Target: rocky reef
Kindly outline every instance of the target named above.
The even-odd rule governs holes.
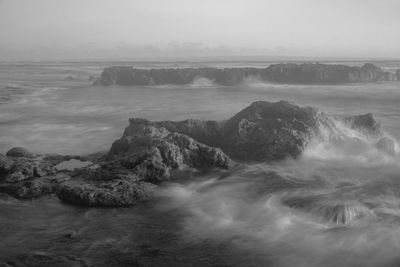
[[[189,171],[217,169],[228,169],[238,162],[269,162],[298,157],[313,137],[318,136],[321,129],[334,128],[331,118],[311,107],[302,107],[283,101],[274,103],[262,101],[257,101],[248,106],[228,120],[222,121],[205,121],[189,119],[184,121],[150,121],[138,118],[131,118],[121,138],[115,141],[107,153],[86,156],[37,155],[19,147],[10,149],[5,155],[0,154],[0,193],[6,193],[20,199],[31,199],[54,193],[64,202],[76,205],[109,207],[130,206],[152,198],[157,185],[168,179],[173,179],[176,173]],[[380,126],[370,114],[343,118],[350,128],[356,128],[371,134],[380,135]],[[378,142],[377,147],[384,149],[391,148],[390,139]]]
[[[313,63],[306,63],[300,64],[286,63],[284,64],[272,64],[265,68],[190,68],[168,69],[137,69],[127,66],[115,66],[105,68],[99,78],[94,81],[95,85],[102,85],[106,86],[114,84],[119,85],[158,85],[171,84],[180,85],[189,84],[200,78],[206,78],[216,84],[225,85],[234,85],[245,81],[248,79],[255,79],[266,82],[292,84],[328,84],[359,83],[400,80],[400,70],[395,73],[385,71],[375,65],[368,63],[361,66],[353,66]]]

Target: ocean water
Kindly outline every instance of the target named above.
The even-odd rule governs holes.
[[[0,63],[0,152],[4,153],[13,146],[22,146],[39,153],[84,154],[107,150],[115,139],[120,137],[130,117],[141,117],[153,120],[180,120],[188,118],[211,119],[226,119],[256,100],[274,101],[287,100],[302,106],[313,106],[333,117],[373,113],[375,118],[380,121],[387,137],[395,141],[394,153],[387,153],[376,148],[377,140],[337,123],[337,138],[323,138],[311,143],[299,159],[267,164],[240,165],[227,172],[200,173],[191,175],[186,182],[169,182],[160,187],[157,199],[142,206],[124,209],[87,209],[68,206],[51,197],[28,201],[20,201],[7,196],[0,197],[0,259],[23,266],[26,254],[45,255],[80,259],[79,264],[93,266],[358,266],[398,266],[400,262],[400,173],[398,140],[400,140],[400,82],[339,85],[277,85],[251,80],[235,86],[220,86],[202,78],[186,86],[167,85],[163,86],[109,87],[92,86],[89,76],[99,76],[104,66],[125,64],[143,68],[202,66],[232,67],[239,66],[266,66],[271,62],[208,62],[202,63],[180,62],[176,63],[160,62],[79,62]],[[400,68],[400,62],[375,62],[381,67],[390,70]],[[363,62],[344,62],[350,65],[359,65]],[[344,217],[351,220],[342,223]]]

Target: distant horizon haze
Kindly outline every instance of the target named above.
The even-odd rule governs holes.
[[[329,1],[307,0],[302,1],[290,0],[204,0],[200,1],[188,0],[130,0],[67,0],[1,0],[0,5],[0,61],[63,60],[152,59],[175,58],[252,57],[269,57],[351,59],[400,59],[400,36],[397,31],[400,24],[400,1],[392,0],[343,0]]]

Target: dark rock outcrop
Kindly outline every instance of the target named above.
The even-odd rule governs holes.
[[[397,81],[400,81],[400,70],[399,68],[396,72],[396,77]]]
[[[140,127],[146,127],[154,132],[161,131],[175,132],[176,137],[182,137],[178,133],[191,137],[199,142],[213,147],[217,147],[234,159],[241,161],[270,161],[279,160],[289,157],[294,157],[298,156],[311,137],[318,133],[319,128],[319,124],[328,122],[328,118],[323,114],[312,108],[307,107],[303,108],[284,101],[273,103],[262,101],[258,101],[253,103],[228,120],[219,122],[213,121],[188,120],[177,122],[168,121],[158,122],[151,122],[140,119],[130,119],[130,125],[126,130],[124,136],[128,137],[137,132]],[[121,140],[113,146],[112,151],[123,142]],[[206,158],[211,157],[208,153]],[[128,147],[125,144],[121,147]],[[211,162],[210,165],[215,163]]]
[[[164,127],[156,125],[144,119],[131,119],[130,124],[125,130],[122,138],[114,142],[108,155],[108,159],[117,159],[124,167],[132,170],[141,177],[148,181],[157,182],[168,178],[172,169],[181,169],[186,167],[203,169],[214,168],[228,168],[232,161],[219,149],[205,145],[184,134],[175,132],[171,132]]]
[[[152,122],[142,119],[133,118],[121,139],[114,143],[109,155],[120,154],[126,150],[138,151],[138,143],[144,146],[139,149],[148,148],[150,139],[154,141],[165,138],[168,142],[177,143],[171,139],[190,137],[199,142],[208,146],[219,148],[231,158],[238,161],[273,161],[280,160],[290,157],[295,158],[300,155],[304,148],[312,138],[320,134],[321,128],[333,132],[335,125],[329,117],[315,109],[310,107],[302,107],[283,101],[274,103],[262,101],[256,101],[226,121],[205,121],[190,119],[182,121],[166,121]],[[380,136],[382,132],[380,125],[371,114],[367,114],[344,118],[351,128],[362,131],[369,135]],[[151,164],[153,171],[165,169],[162,164],[168,156],[162,154],[172,148],[164,149],[162,144],[153,144],[159,148],[151,150],[147,149],[148,158],[159,159]],[[178,166],[182,163],[173,163],[177,160],[168,160],[170,166]],[[207,165],[221,167],[220,163],[211,162]],[[135,145],[131,145],[129,140],[134,140]],[[138,141],[146,136],[146,141]],[[199,166],[191,162],[190,166]],[[177,152],[167,152],[172,155]]]
[[[58,184],[67,180],[71,178],[67,176],[64,177],[60,176],[55,176],[53,177],[47,177],[31,179],[24,181],[12,183],[6,183],[0,184],[0,192],[6,193],[20,199],[32,199],[40,197],[44,195],[51,194],[55,192]]]
[[[120,179],[110,181],[96,184],[83,182],[79,183],[73,182],[69,182],[62,184],[57,192],[58,197],[65,202],[76,205],[104,207],[118,207],[129,206],[151,199],[153,196],[154,185],[140,181],[136,182],[128,181]]]
[[[0,154],[0,181],[6,177],[10,172],[13,164],[12,160],[2,154]]]
[[[55,164],[59,163],[59,161],[50,161],[44,160],[42,156],[37,156],[35,157],[30,154],[23,154],[28,156],[26,157],[20,156],[20,153],[16,158],[15,154],[11,153],[14,156],[4,156],[0,155],[0,192],[9,194],[18,198],[27,199],[39,197],[46,194],[50,194],[54,192],[57,184],[64,181],[70,177],[55,173],[53,168]]]
[[[360,67],[356,66],[337,65],[331,64],[307,63],[300,64],[288,63],[283,64],[272,64],[265,68],[191,68],[169,69],[137,69],[127,66],[120,66],[108,67],[104,69],[99,79],[94,82],[97,85],[154,85],[173,84],[180,85],[189,84],[199,78],[206,78],[217,84],[224,85],[232,85],[240,83],[248,79],[257,79],[257,80],[277,83],[300,84],[328,84],[357,83],[400,80],[398,74],[387,72],[383,70],[375,65],[368,63]]]
[[[344,118],[344,121],[349,124],[350,128],[361,131],[362,132],[368,135],[376,136],[380,136],[384,133],[382,133],[381,124],[375,120],[372,114],[371,113],[367,113],[367,114],[348,117]]]

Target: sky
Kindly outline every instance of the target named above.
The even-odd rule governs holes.
[[[225,56],[274,56],[344,58],[400,58],[400,0],[395,0],[0,0],[0,60],[52,60],[75,59],[116,59]]]

